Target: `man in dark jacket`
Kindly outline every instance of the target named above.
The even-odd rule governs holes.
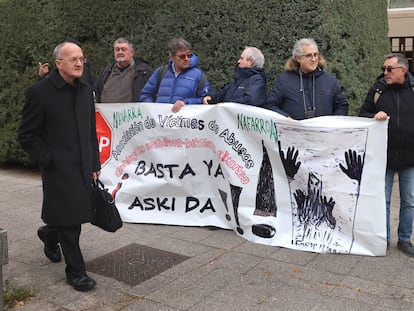
[[[348,99],[343,95],[337,79],[331,74],[324,71],[325,61],[323,57],[319,54],[318,47],[314,40],[309,38],[302,38],[295,43],[292,53],[292,57],[286,62],[285,66],[286,72],[282,73],[274,85],[265,103],[266,108],[270,109],[292,119],[300,120],[319,116],[332,115],[348,115]]]
[[[95,111],[92,87],[81,78],[84,66],[84,58],[82,50],[79,46],[71,42],[64,42],[56,46],[54,52],[55,62],[57,69],[28,90],[18,134],[18,141],[26,152],[39,163],[43,185],[43,195],[42,218],[47,225],[39,228],[38,232],[39,238],[43,241],[45,255],[53,262],[61,261],[61,247],[66,263],[66,275],[67,283],[77,290],[82,291],[90,290],[96,285],[95,281],[86,274],[85,263],[79,245],[79,238],[81,230],[81,224],[91,220],[92,212],[90,203],[92,179],[96,179],[100,172],[99,155],[95,124]]]
[[[114,43],[114,55],[115,61],[103,69],[96,80],[95,89],[96,102],[101,103],[115,103],[138,102],[140,98],[141,91],[152,72],[152,68],[148,63],[141,59],[134,56],[134,51],[133,44],[128,40],[124,38],[118,38]]]
[[[409,68],[408,61],[404,55],[397,53],[392,53],[385,57],[383,70],[384,76],[379,78],[369,90],[364,103],[360,110],[360,116],[368,117],[372,117],[378,120],[385,120],[389,119],[388,130],[387,165],[385,180],[386,211],[387,217],[387,243],[389,246],[390,236],[390,202],[394,178],[394,174],[398,173],[399,178],[400,198],[400,205],[397,247],[403,252],[410,256],[414,256],[414,247],[410,240],[412,233],[412,227],[414,216],[414,128],[413,124],[414,118],[414,78],[408,71]]]
[[[246,47],[243,51],[238,61],[238,65],[235,69],[234,76],[234,80],[228,84],[220,91],[213,92],[203,98],[203,104],[214,104],[222,102],[233,102],[255,106],[262,106],[266,99],[266,76],[263,69],[265,59],[261,51],[254,47]]]

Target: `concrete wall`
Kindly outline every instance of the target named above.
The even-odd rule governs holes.
[[[388,18],[389,30],[388,37],[414,37],[414,8],[409,8],[405,9],[388,9]]]

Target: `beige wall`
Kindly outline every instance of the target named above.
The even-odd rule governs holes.
[[[388,22],[389,28],[388,37],[414,37],[414,7],[409,9],[394,9],[388,10]]]

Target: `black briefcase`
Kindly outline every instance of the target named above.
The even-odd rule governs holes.
[[[110,232],[114,232],[121,228],[123,224],[114,199],[107,189],[105,189],[104,185],[99,179],[95,179],[92,184],[92,196],[91,200],[92,208],[92,219],[91,223],[101,228],[106,231]]]

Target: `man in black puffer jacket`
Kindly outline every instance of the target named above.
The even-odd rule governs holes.
[[[398,242],[397,246],[401,251],[410,256],[414,256],[414,247],[410,240],[412,233],[412,226],[414,215],[414,128],[413,124],[414,118],[414,78],[408,71],[409,67],[407,59],[404,55],[397,53],[393,53],[385,56],[383,71],[385,76],[379,77],[370,89],[363,105],[360,110],[360,116],[368,117],[372,117],[378,120],[385,120],[389,119],[388,131],[387,164],[385,186],[387,221],[387,243],[389,246],[390,236],[390,202],[394,177],[394,173],[398,173],[399,178],[400,196],[400,208],[398,232]]]

